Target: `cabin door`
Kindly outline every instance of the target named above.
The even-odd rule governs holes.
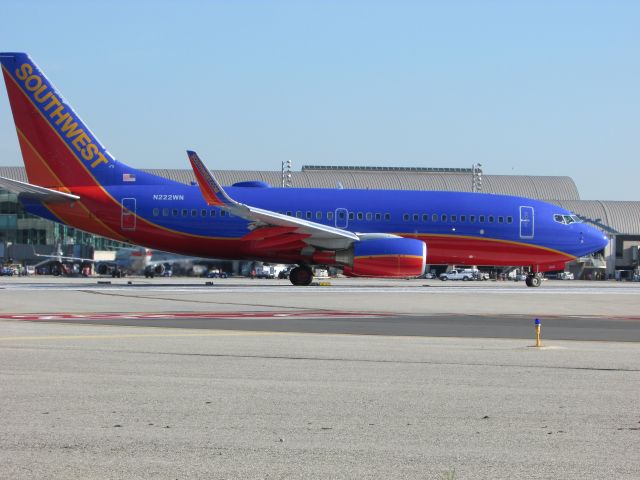
[[[520,206],[520,238],[525,239],[530,239],[534,238],[534,208],[530,206]]]
[[[121,227],[123,231],[134,231],[136,228],[136,198],[122,198],[121,203],[122,208],[121,219]]]

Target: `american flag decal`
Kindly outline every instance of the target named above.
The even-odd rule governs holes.
[[[125,182],[135,182],[136,180],[136,176],[133,174],[128,173],[124,173],[122,177],[122,180]]]

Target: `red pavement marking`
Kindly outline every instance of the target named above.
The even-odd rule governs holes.
[[[70,320],[77,319],[87,320],[142,319],[208,318],[293,318],[310,317],[314,318],[331,317],[384,317],[390,315],[386,313],[342,311],[281,311],[279,312],[189,312],[167,313],[92,313],[76,314],[66,313],[44,314],[0,314],[1,319],[32,321]]]

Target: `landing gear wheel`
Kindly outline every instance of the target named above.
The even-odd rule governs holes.
[[[305,266],[300,266],[292,269],[290,272],[289,278],[292,284],[298,286],[306,286],[310,285],[313,279],[313,275],[312,271],[309,267]]]
[[[542,282],[542,276],[537,274],[532,276],[528,276],[526,280],[526,285],[529,287],[539,287]]]

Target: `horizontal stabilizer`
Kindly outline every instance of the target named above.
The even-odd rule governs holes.
[[[0,187],[17,194],[21,197],[24,197],[52,204],[55,203],[66,203],[76,201],[80,199],[79,196],[68,193],[62,192],[31,184],[3,177],[0,177]]]

